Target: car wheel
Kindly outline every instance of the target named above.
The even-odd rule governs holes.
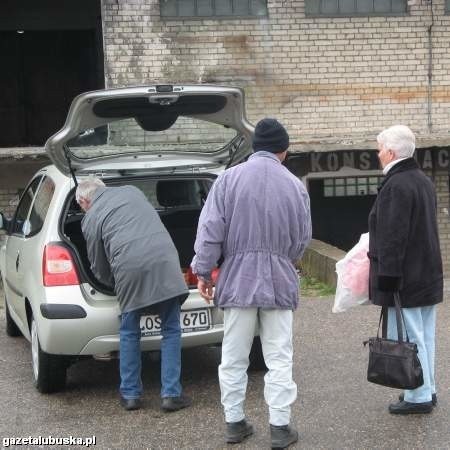
[[[20,330],[12,318],[10,314],[8,304],[5,295],[5,314],[6,330],[6,334],[11,337],[17,337],[22,335],[21,331]]]
[[[36,323],[33,317],[31,319],[31,328],[30,332],[31,336],[31,342],[32,364],[34,385],[40,393],[48,393],[60,391],[65,387],[66,381],[66,374],[68,365],[65,357],[63,356],[47,354],[41,348],[38,335]]]
[[[249,362],[250,360],[249,366],[250,370],[261,371],[266,371],[267,367],[265,363],[263,354],[261,341],[259,336],[254,337],[252,346],[249,357]]]

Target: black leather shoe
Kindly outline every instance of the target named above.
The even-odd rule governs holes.
[[[432,404],[433,406],[437,406],[437,396],[435,392],[433,395],[432,393]],[[403,393],[399,395],[399,399],[401,403],[404,399],[404,395]]]
[[[161,409],[166,412],[173,412],[191,406],[192,402],[190,398],[184,395],[176,397],[163,397],[161,401]]]
[[[395,404],[391,404],[389,407],[389,412],[392,414],[399,414],[403,415],[412,414],[426,414],[431,412],[433,408],[433,405],[431,401],[430,402],[416,403],[412,403],[404,401],[401,401]]]
[[[271,449],[284,449],[298,440],[298,432],[294,428],[289,425],[279,426],[270,425],[271,441]]]
[[[252,424],[247,423],[245,419],[238,422],[230,422],[226,423],[226,435],[225,439],[227,443],[240,443],[254,432]]]
[[[121,406],[128,411],[141,409],[142,405],[141,399],[138,398],[134,399],[126,399],[122,397],[121,396],[120,402]]]

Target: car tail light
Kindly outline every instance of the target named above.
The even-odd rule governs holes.
[[[188,267],[190,268],[182,269],[183,273],[186,284],[191,288],[192,287],[196,287],[198,282],[197,276],[193,273],[191,267]]]
[[[43,257],[43,282],[44,286],[55,286],[76,285],[80,284],[73,259],[68,249],[60,245],[54,244],[49,244],[45,246]]]
[[[191,267],[184,269],[182,269],[186,284],[191,288],[192,287],[196,287],[198,282],[198,278],[197,277],[192,271]],[[219,273],[219,268],[216,268],[212,270],[211,275],[212,280],[214,285],[216,283]]]
[[[218,268],[212,269],[211,276],[214,286],[216,283],[219,275],[220,269]]]

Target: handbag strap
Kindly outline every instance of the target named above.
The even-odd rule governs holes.
[[[399,342],[403,342],[403,328],[404,326],[406,337],[406,342],[409,342],[409,336],[407,331],[403,313],[402,311],[400,297],[398,291],[394,293],[394,302],[396,315],[397,337]],[[380,317],[378,331],[377,336],[379,336],[380,325],[382,325],[382,338],[386,338],[387,334],[388,306],[383,306],[380,313]]]
[[[387,306],[382,306],[382,309],[380,315],[380,323],[382,319],[382,337],[385,338],[387,337],[387,320],[388,316],[387,311],[388,311]],[[379,322],[379,326],[380,328],[380,324]]]
[[[403,343],[403,331],[401,325],[402,323],[405,330],[406,340],[406,342],[409,342],[409,336],[408,334],[401,304],[399,292],[398,291],[394,293],[394,301],[396,309],[396,320],[397,324],[398,340]],[[399,326],[400,323],[400,328]]]

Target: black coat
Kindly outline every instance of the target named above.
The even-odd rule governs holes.
[[[392,167],[380,186],[378,195],[369,215],[369,234],[370,238],[369,249],[370,268],[369,295],[372,302],[377,305],[393,306],[393,293],[399,289],[402,307],[418,307],[436,304],[443,301],[443,275],[437,223],[436,196],[432,181],[421,171],[413,157],[401,161]]]

